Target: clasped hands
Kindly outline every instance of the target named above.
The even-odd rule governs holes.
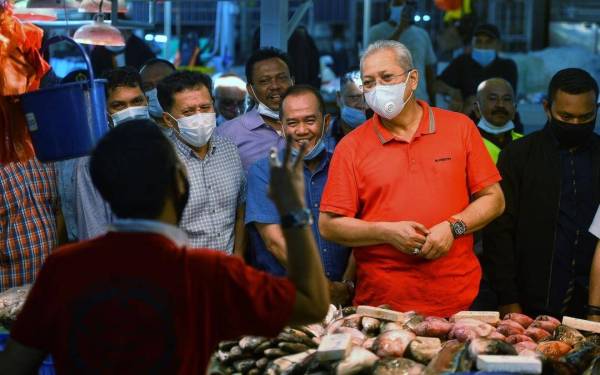
[[[423,225],[417,222],[411,221],[400,221],[398,222],[386,222],[382,223],[385,238],[388,243],[401,252],[431,260],[439,258],[447,254],[452,246],[454,239],[449,222],[444,221],[428,229]]]

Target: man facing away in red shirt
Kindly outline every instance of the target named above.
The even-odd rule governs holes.
[[[288,249],[289,269],[288,278],[277,278],[245,266],[241,260],[212,250],[187,248],[185,234],[177,226],[184,210],[189,190],[185,168],[161,130],[148,120],[135,120],[112,129],[99,143],[91,158],[91,173],[93,182],[118,218],[107,234],[89,241],[64,246],[50,256],[44,265],[11,332],[5,351],[0,354],[0,374],[29,374],[37,368],[48,353],[52,355],[57,373],[146,373],[195,374],[204,373],[210,356],[219,341],[249,335],[274,336],[286,325],[303,324],[323,319],[329,304],[328,288],[310,225],[310,211],[306,210],[301,162],[304,150],[295,162],[289,156],[289,147],[282,164],[274,153],[271,162],[270,195],[281,215],[283,230]]]
[[[342,139],[334,153],[320,207],[319,227],[322,236],[331,241],[353,247],[357,270],[356,290],[354,303],[373,305],[387,304],[400,311],[414,310],[427,315],[447,316],[469,308],[477,294],[482,271],[473,250],[472,232],[477,231],[503,212],[504,198],[498,183],[500,176],[485,147],[476,126],[465,115],[431,107],[426,102],[415,99],[414,94],[423,73],[415,69],[408,49],[398,41],[376,41],[368,47],[361,60],[362,87],[366,101],[376,115]]]

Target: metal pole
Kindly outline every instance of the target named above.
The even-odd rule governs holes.
[[[372,7],[371,0],[364,0],[363,19],[363,38],[362,43],[361,50],[365,50],[367,48],[369,40],[369,33],[371,17],[371,9]]]
[[[163,12],[164,30],[163,32],[167,39],[167,41],[170,41],[172,37],[172,1],[168,0],[164,2]],[[168,42],[164,48],[162,52],[162,56],[166,59],[168,58]]]

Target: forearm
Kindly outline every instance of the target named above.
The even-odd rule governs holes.
[[[244,218],[245,208],[238,208],[238,211],[236,215],[236,220],[234,230],[234,247],[233,254],[240,257],[244,259],[248,243],[248,239],[246,230],[244,222]]]
[[[321,234],[325,239],[350,247],[356,247],[376,245],[387,242],[384,239],[385,235],[379,223],[375,222],[369,222],[351,217],[337,216],[322,212],[319,219],[319,229]]]
[[[343,280],[351,280],[349,281],[355,280],[356,274],[356,264],[355,259],[353,253],[351,253],[349,258],[348,260],[348,264],[345,271],[343,276]]]
[[[504,197],[502,191],[497,183],[490,187],[483,193],[475,195],[475,199],[461,212],[452,216],[455,218],[463,221],[467,227],[467,233],[472,233],[483,228],[493,220],[498,217],[503,213],[505,206]]]
[[[288,246],[287,257],[288,255],[288,277],[296,287],[296,292],[297,306],[304,306],[306,309],[305,313],[309,312],[308,306],[314,306],[314,317],[320,320],[324,316],[329,305],[329,300],[328,280],[326,279],[320,257],[317,250],[317,246],[310,226],[306,226],[302,228],[295,228],[283,229],[283,235]]]

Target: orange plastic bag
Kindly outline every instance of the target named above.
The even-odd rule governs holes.
[[[2,67],[0,74],[0,163],[5,163],[17,160],[26,160],[34,156],[33,149],[24,118],[17,96],[38,89],[42,78],[51,68],[39,52],[43,36],[43,30],[31,24],[23,24],[13,15],[11,2],[0,0],[0,60]]]
[[[440,9],[446,11],[450,11],[460,9],[462,5],[463,0],[435,0],[435,5]]]

